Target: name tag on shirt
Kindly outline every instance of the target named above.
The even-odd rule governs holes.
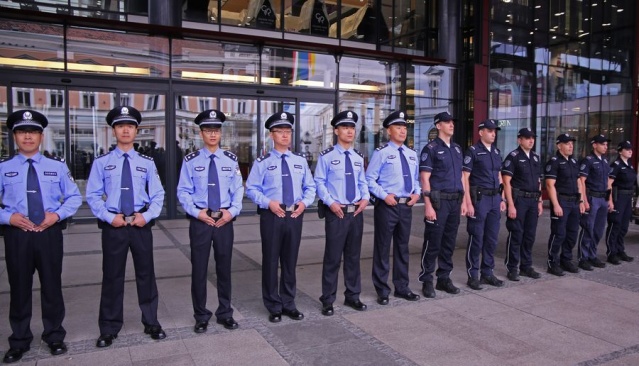
[[[146,173],[147,171],[147,169],[143,167],[136,167],[136,171],[138,171]]]
[[[53,171],[54,172],[50,171],[44,171],[44,175],[47,176],[57,176],[57,172]]]
[[[225,171],[232,171],[232,168],[230,167],[222,167],[222,169],[220,170]]]
[[[116,168],[116,166],[114,165],[108,165],[104,167],[104,170],[112,170]]]
[[[197,167],[195,167],[194,170],[198,172],[206,170],[205,169],[205,167],[199,166]]]

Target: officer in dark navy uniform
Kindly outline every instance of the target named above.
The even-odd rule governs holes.
[[[506,227],[509,233],[507,239],[505,264],[508,270],[507,278],[512,281],[520,281],[520,275],[536,279],[542,276],[532,268],[532,248],[535,241],[538,219],[543,211],[543,202],[541,198],[541,161],[539,156],[533,149],[535,143],[536,135],[530,128],[521,128],[517,134],[519,147],[508,154],[504,160],[501,171],[504,187],[504,193],[507,203],[507,216]]]
[[[389,271],[389,255],[392,239],[393,243],[393,272],[394,296],[411,301],[419,300],[419,295],[413,293],[409,287],[408,265],[409,257],[408,245],[410,234],[412,218],[412,206],[418,201],[420,189],[418,177],[416,152],[404,145],[407,136],[406,115],[404,111],[394,111],[383,122],[383,127],[387,129],[390,141],[383,146],[376,149],[372,156],[366,172],[366,177],[371,195],[375,197],[374,221],[375,227],[372,278],[378,297],[377,302],[381,305],[388,305],[390,288],[387,283]]]
[[[463,186],[462,169],[463,159],[461,147],[451,140],[454,133],[454,119],[448,112],[442,112],[434,116],[434,122],[438,132],[438,137],[433,140],[422,149],[420,157],[420,177],[424,199],[425,213],[425,220],[424,241],[422,251],[421,271],[419,275],[419,281],[423,282],[422,291],[425,297],[432,298],[436,296],[433,284],[433,272],[438,264],[436,289],[452,294],[457,294],[460,290],[455,286],[450,278],[450,274],[453,268],[452,258],[461,216],[466,214]]]
[[[87,201],[102,230],[103,273],[99,319],[100,336],[96,343],[96,347],[109,347],[117,336],[123,325],[123,304],[125,269],[128,251],[131,250],[135,270],[139,306],[142,312],[142,321],[145,333],[150,335],[152,339],[164,339],[166,335],[157,319],[158,295],[154,270],[152,225],[161,212],[165,193],[152,158],[139,154],[134,148],[134,142],[141,119],[141,113],[130,105],[113,108],[106,116],[106,121],[112,128],[118,146],[110,152],[94,160],[87,183],[86,192]]]
[[[584,201],[585,211],[580,220],[580,229],[578,237],[579,251],[579,268],[588,271],[592,271],[593,267],[604,268],[606,264],[597,257],[597,246],[604,233],[608,211],[608,201],[609,197],[608,184],[608,175],[610,168],[608,160],[604,155],[607,153],[609,140],[604,135],[596,135],[591,140],[592,152],[581,160],[579,176],[581,197]]]
[[[632,216],[632,198],[636,191],[637,187],[637,173],[633,167],[630,160],[632,157],[633,147],[630,141],[624,141],[618,144],[618,157],[611,165],[609,176],[609,187],[612,191],[609,200],[609,204],[608,225],[606,231],[607,261],[612,264],[617,265],[622,261],[630,262],[635,259],[625,252],[624,239],[628,231],[629,223]]]
[[[215,313],[217,323],[222,325],[227,329],[238,329],[238,324],[233,318],[233,310],[231,306],[231,262],[234,236],[233,219],[241,212],[244,189],[236,154],[220,149],[222,126],[226,117],[220,110],[207,110],[200,113],[193,122],[200,127],[200,135],[204,144],[203,148],[185,156],[182,166],[177,191],[178,198],[184,209],[190,222],[189,229],[192,268],[191,291],[195,321],[194,332],[199,333],[206,332],[212,312],[206,308],[207,292],[207,272],[212,243],[214,251],[219,305]]]
[[[300,320],[305,317],[297,308],[295,303],[296,287],[296,276],[295,271],[300,245],[304,210],[315,201],[315,184],[308,163],[302,154],[294,153],[289,150],[292,139],[294,116],[286,111],[274,114],[265,121],[265,128],[269,130],[274,144],[271,152],[257,159],[251,169],[246,184],[247,196],[258,205],[260,216],[260,232],[262,240],[262,293],[264,305],[270,313],[269,322],[280,322],[282,314],[294,320]],[[281,277],[278,282],[278,265],[281,265]]]
[[[68,352],[64,340],[66,332],[62,324],[65,314],[61,280],[63,253],[63,241],[62,230],[66,225],[66,219],[77,211],[82,202],[82,197],[66,165],[61,159],[42,156],[39,151],[44,129],[49,122],[42,113],[31,110],[20,110],[8,115],[7,128],[12,131],[19,153],[12,158],[0,160],[0,194],[3,206],[0,210],[0,224],[4,230],[5,258],[10,289],[9,322],[12,332],[8,339],[10,348],[4,356],[3,363],[18,362],[30,348],[33,337],[30,327],[32,312],[32,296],[33,274],[37,269],[40,282],[43,330],[41,338],[48,346],[52,355],[59,355]]]
[[[581,198],[578,186],[579,165],[572,156],[575,138],[567,134],[561,134],[556,138],[557,152],[547,163],[545,169],[546,188],[551,205],[551,232],[548,244],[548,273],[558,276],[564,276],[564,270],[573,273],[578,273],[578,267],[572,261],[572,250],[576,244],[579,226],[580,215],[585,212],[584,202]]]
[[[466,153],[463,166],[463,175],[465,198],[468,218],[467,223],[467,231],[469,235],[466,257],[466,264],[468,279],[467,283],[470,288],[476,290],[482,290],[480,283],[498,287],[503,286],[503,281],[494,276],[494,254],[497,244],[500,225],[501,212],[506,210],[505,201],[502,196],[501,159],[500,150],[495,147],[496,131],[500,129],[495,120],[488,119],[478,124],[480,140],[469,148]]]
[[[343,254],[344,260],[343,264],[345,291],[345,305],[359,311],[366,310],[367,306],[360,301],[359,297],[361,290],[360,257],[363,228],[363,211],[367,205],[370,197],[365,176],[363,155],[353,148],[352,144],[356,136],[355,128],[359,116],[353,111],[343,111],[335,116],[331,121],[338,144],[321,152],[315,171],[315,181],[320,202],[325,207],[320,207],[325,213],[325,226],[326,240],[322,274],[322,314],[328,316],[333,315],[334,310],[332,305],[336,298],[339,267]]]

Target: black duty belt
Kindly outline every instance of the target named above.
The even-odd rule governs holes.
[[[636,190],[627,190],[617,189],[617,194],[628,195],[634,195],[635,191]]]
[[[449,193],[441,192],[440,195],[440,199],[445,200],[459,200],[462,194],[458,192],[456,193]]]
[[[537,192],[520,191],[519,194],[520,197],[529,198],[533,198],[537,199],[541,196],[541,192],[535,191]]]
[[[606,192],[589,191],[588,193],[591,197],[598,198],[606,198]]]
[[[497,188],[490,189],[486,188],[483,188],[479,187],[478,189],[477,187],[478,194],[480,194],[486,196],[493,196],[499,194],[499,189]]]
[[[567,202],[573,202],[578,200],[579,199],[579,195],[578,194],[574,195],[570,195],[558,194],[558,198],[559,198]]]

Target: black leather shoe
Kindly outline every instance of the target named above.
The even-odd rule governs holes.
[[[282,313],[278,312],[276,313],[271,313],[269,316],[269,321],[273,323],[277,323],[281,321],[281,319]]]
[[[608,255],[607,262],[608,262],[614,265],[620,265],[621,263],[619,257],[616,255],[610,255],[609,257]]]
[[[206,332],[208,328],[208,321],[197,321],[194,327],[194,332],[199,334],[202,333]]]
[[[102,334],[98,339],[96,343],[96,347],[101,348],[107,347],[111,346],[114,339],[117,338],[117,335],[107,334]]]
[[[51,355],[55,355],[53,356],[64,354],[67,352],[67,347],[65,343],[63,342],[52,342],[48,344],[48,345]]]
[[[521,269],[520,271],[520,275],[528,277],[534,279],[538,279],[542,276],[541,275],[538,271],[537,273],[533,268],[528,268],[524,269]]]
[[[448,278],[444,278],[446,279],[438,279],[435,287],[437,290],[444,291],[450,294],[458,294],[460,291],[460,289],[453,285],[453,281]]]
[[[409,290],[405,293],[400,293],[396,291],[394,292],[394,296],[400,298],[402,298],[409,301],[415,301],[419,300],[420,296],[416,294]]]
[[[600,268],[605,268],[605,263],[598,258],[596,256],[595,258],[590,260],[590,264],[595,267]]]
[[[434,298],[437,296],[436,295],[432,282],[428,281],[426,282],[424,282],[422,286],[422,291],[423,295],[427,298]]]
[[[593,271],[593,268],[589,260],[580,260],[578,266],[580,268],[586,271]]]
[[[237,329],[239,328],[239,324],[232,318],[234,317],[229,317],[225,319],[217,319],[217,324],[223,325],[225,329],[232,330]]]
[[[508,271],[507,276],[508,279],[515,282],[520,281],[520,276],[517,270],[515,269]]]
[[[345,306],[348,306],[358,311],[364,311],[367,309],[367,305],[363,304],[360,300],[345,300],[344,303]]]
[[[483,284],[487,284],[496,287],[503,287],[504,283],[504,281],[497,278],[495,275],[491,274],[492,275],[482,276],[480,278],[480,282]]]
[[[377,301],[378,304],[383,305],[388,305],[389,303],[389,297],[387,296],[378,296]]]
[[[564,276],[565,274],[561,267],[560,266],[555,264],[556,265],[549,266],[547,270],[548,273],[557,276]]]
[[[301,320],[304,318],[304,314],[297,310],[298,309],[289,310],[283,309],[282,311],[282,315],[284,315],[294,320]]]
[[[27,352],[31,348],[27,347],[25,348],[10,348],[5,354],[3,358],[3,363],[13,363],[18,361],[22,359],[23,354]]]
[[[149,334],[152,339],[156,340],[160,340],[166,338],[166,334],[165,333],[160,325],[155,325],[151,326],[145,326],[144,332],[145,334]]]
[[[479,280],[475,278],[469,278],[467,281],[467,286],[474,290],[482,290],[483,288],[480,284]]]
[[[561,262],[560,265],[563,270],[572,273],[578,273],[579,271],[578,267],[571,261],[567,261],[565,262]]]
[[[323,304],[321,312],[323,316],[332,316],[334,313],[334,309],[332,304]]]
[[[618,258],[623,261],[630,262],[632,262],[634,259],[635,258],[626,254],[628,253],[622,252],[618,254]]]

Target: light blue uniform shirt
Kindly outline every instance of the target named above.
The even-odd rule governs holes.
[[[282,153],[272,149],[270,153],[259,158],[253,164],[246,183],[246,193],[249,198],[262,209],[267,209],[270,201],[275,200],[283,204],[282,189],[282,183],[281,160]],[[306,159],[298,153],[289,152],[283,154],[287,156],[286,160],[293,179],[294,200],[296,204],[301,201],[307,208],[314,202],[315,196],[315,184]]]
[[[31,159],[34,161],[33,165],[37,173],[45,212],[56,213],[63,220],[75,214],[82,203],[82,197],[67,166],[63,161],[52,158],[48,158],[37,152]],[[29,167],[28,158],[23,155],[19,154],[10,159],[0,162],[0,193],[2,197],[2,202],[5,206],[0,212],[0,224],[9,226],[11,214],[18,213],[28,216],[27,193],[27,176]]]
[[[112,222],[117,213],[121,212],[120,205],[121,179],[122,167],[124,160],[123,151],[116,147],[113,151],[95,159],[87,182],[86,193],[86,199],[94,215],[99,219],[108,223]],[[160,215],[164,199],[165,192],[163,188],[154,162],[152,158],[139,154],[132,149],[127,152],[133,181],[134,208],[136,212],[148,205],[147,211],[142,214],[147,223],[156,218]],[[106,201],[102,198],[106,194]]]
[[[365,175],[364,164],[363,158],[359,152],[352,148],[345,150],[341,145],[337,144],[335,146],[325,150],[320,154],[315,171],[315,181],[317,188],[317,194],[324,203],[329,206],[335,202],[342,204],[351,204],[363,199],[369,200],[370,196]],[[349,158],[351,162],[355,181],[355,199],[350,203],[346,198],[346,188],[345,151],[349,151]]]
[[[387,195],[392,193],[399,197],[408,197],[412,194],[421,194],[420,188],[417,155],[415,151],[403,145],[397,145],[392,142],[390,142],[385,145],[376,149],[372,156],[366,172],[366,177],[368,184],[370,193],[383,201]],[[410,174],[412,178],[412,187],[411,191],[406,191],[404,183],[402,165],[398,149],[403,146],[403,153],[407,160],[410,170]]]
[[[227,207],[230,214],[234,217],[238,215],[242,208],[242,200],[244,192],[241,175],[236,155],[218,148],[214,154],[204,148],[185,156],[181,169],[177,192],[178,198],[187,214],[197,218],[201,208],[208,208],[208,178],[211,155],[215,156],[215,162],[218,174],[220,193],[220,207]]]

